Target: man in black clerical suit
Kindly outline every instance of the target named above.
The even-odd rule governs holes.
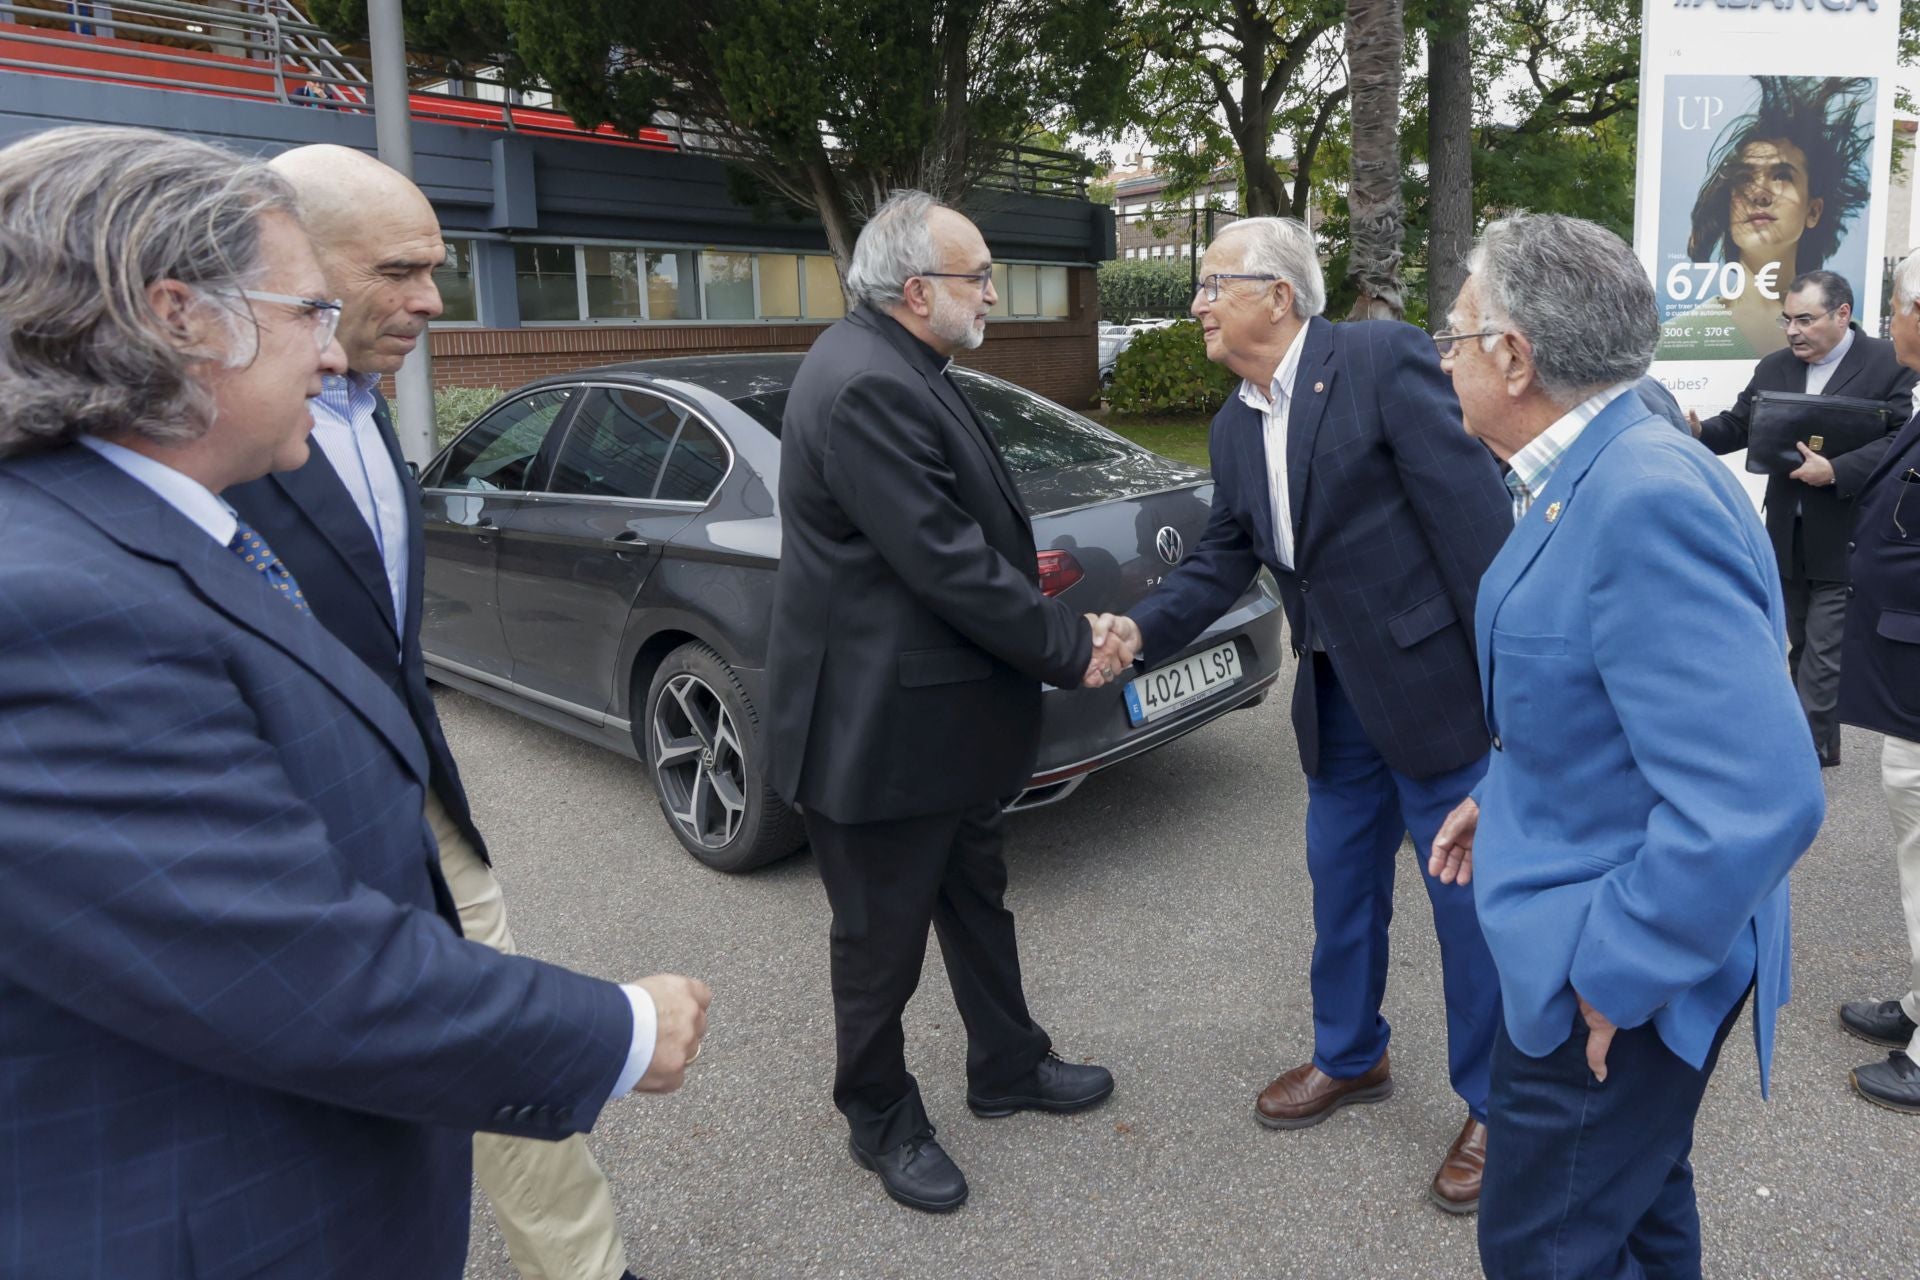
[[[940,1147],[904,1057],[901,1015],[919,980],[930,922],[937,934],[968,1039],[968,1106],[983,1118],[1029,1109],[1070,1112],[1101,1102],[1114,1087],[1107,1069],[1061,1062],[1024,1002],[1002,851],[1002,806],[1022,789],[1037,756],[1042,681],[1065,688],[1100,683],[1134,657],[1106,639],[1105,619],[1085,619],[1040,592],[1031,522],[995,440],[945,372],[955,352],[979,346],[995,296],[990,255],[976,226],[920,192],[898,192],[876,211],[857,241],[846,283],[854,310],[816,341],[795,379],[783,420],[780,490],[783,536],[769,648],[771,785],[800,808],[833,911],[831,965],[837,1036],[836,1103],[850,1122],[852,1155],[900,1202],[932,1213],[956,1209],[967,1197],[966,1180]]]
[[[1887,437],[1830,459],[1802,444],[1803,465],[1789,475],[1770,477],[1766,492],[1766,524],[1778,558],[1787,608],[1790,666],[1823,766],[1834,767],[1840,761],[1840,725],[1836,713],[1846,601],[1847,549],[1856,496],[1885,453],[1892,436],[1911,413],[1916,374],[1899,363],[1890,342],[1868,336],[1852,323],[1854,296],[1850,284],[1836,273],[1819,269],[1794,278],[1784,298],[1780,322],[1787,335],[1787,347],[1763,357],[1732,408],[1703,421],[1688,415],[1697,435],[1713,452],[1724,454],[1747,447],[1752,397],[1759,391],[1813,393],[1883,401],[1896,412]]]

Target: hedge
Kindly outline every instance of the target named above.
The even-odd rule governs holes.
[[[1110,405],[1116,412],[1137,414],[1198,412],[1210,414],[1217,410],[1238,382],[1225,367],[1208,361],[1198,322],[1190,320],[1138,333],[1119,356],[1109,394]]]

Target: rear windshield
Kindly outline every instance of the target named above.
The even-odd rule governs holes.
[[[1091,422],[1032,393],[1012,385],[956,368],[952,375],[985,424],[995,433],[1009,468],[1017,474],[1112,460],[1134,452],[1128,444]],[[733,400],[734,404],[777,438],[788,393],[783,389]]]

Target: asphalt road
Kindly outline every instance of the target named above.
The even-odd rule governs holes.
[[[807,854],[743,878],[707,872],[669,837],[640,766],[446,690],[440,709],[506,890],[511,926],[523,951],[614,979],[674,970],[706,977],[716,992],[707,1047],[682,1093],[609,1106],[590,1141],[610,1176],[633,1268],[653,1280],[753,1277],[1469,1277],[1478,1275],[1472,1220],[1448,1219],[1425,1202],[1425,1186],[1465,1112],[1446,1084],[1441,988],[1429,909],[1406,851],[1387,1005],[1398,1093],[1386,1104],[1350,1108],[1310,1131],[1266,1132],[1249,1114],[1257,1090],[1308,1055],[1310,915],[1301,833],[1304,793],[1280,690],[1264,704],[1092,779],[1066,803],[1012,820],[1008,854],[1030,1004],[1064,1055],[1109,1064],[1119,1083],[1106,1107],[1080,1116],[977,1120],[964,1108],[964,1039],[935,949],[906,1020],[908,1052],[944,1144],[970,1177],[973,1198],[958,1214],[933,1218],[894,1205],[846,1155],[844,1126],[830,1100],[833,1051],[825,898]],[[1709,1277],[1911,1276],[1920,1252],[1920,1120],[1874,1109],[1851,1094],[1846,1071],[1882,1052],[1842,1035],[1833,1016],[1839,999],[1893,995],[1908,971],[1887,817],[1878,784],[1878,737],[1849,731],[1843,768],[1829,772],[1828,826],[1795,875],[1795,1001],[1784,1011],[1770,1102],[1760,1101],[1748,1022],[1737,1029],[1701,1113],[1696,1156]],[[511,1280],[515,1275],[485,1202],[476,1197],[470,1279]]]

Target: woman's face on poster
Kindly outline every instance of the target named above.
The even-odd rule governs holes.
[[[1745,258],[1776,261],[1797,243],[1806,230],[1819,223],[1824,201],[1809,196],[1806,156],[1796,144],[1783,139],[1752,140],[1741,146],[1730,190],[1730,236]]]

